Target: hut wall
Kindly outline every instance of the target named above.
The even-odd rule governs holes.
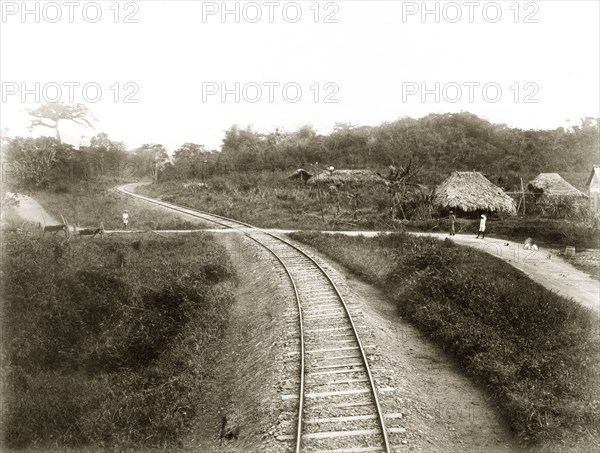
[[[589,192],[590,208],[592,212],[600,212],[600,180],[598,176],[598,172],[594,170],[594,173],[591,179],[589,186]]]

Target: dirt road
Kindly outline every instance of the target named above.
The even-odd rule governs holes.
[[[15,213],[25,221],[39,223],[43,226],[49,225],[53,225],[61,223],[48,214],[38,202],[29,196],[21,194],[14,194],[13,198],[19,202],[18,206],[14,207]]]

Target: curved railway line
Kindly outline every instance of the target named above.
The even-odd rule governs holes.
[[[401,414],[384,414],[378,393],[385,390],[376,386],[365,347],[359,334],[361,326],[357,325],[346,302],[333,280],[322,266],[305,251],[283,238],[247,224],[187,207],[165,202],[133,193],[129,184],[116,189],[123,194],[228,228],[238,230],[270,252],[283,267],[288,276],[295,295],[297,308],[298,350],[289,354],[292,358],[299,356],[300,370],[295,394],[283,395],[281,399],[292,403],[297,401],[297,422],[293,423],[294,432],[280,434],[278,440],[290,443],[290,450],[298,452],[391,452],[390,433],[402,433],[404,428],[386,428],[386,419],[400,418]]]

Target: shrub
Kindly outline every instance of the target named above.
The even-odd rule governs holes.
[[[13,243],[6,253],[3,313],[3,326],[10,341],[4,345],[4,370],[9,389],[4,421],[4,443],[10,448],[41,447],[54,448],[90,446],[117,449],[146,446],[172,449],[190,429],[210,365],[217,355],[218,343],[226,326],[228,307],[232,300],[231,286],[236,278],[224,250],[203,234],[183,238],[156,238],[132,243],[124,239],[62,243],[54,237]]]

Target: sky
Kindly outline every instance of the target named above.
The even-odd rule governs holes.
[[[500,1],[494,2],[314,1],[217,2],[185,1],[108,1],[87,2],[0,1],[0,78],[1,86],[0,129],[8,129],[8,136],[53,135],[53,130],[39,127],[30,132],[27,110],[51,101],[86,104],[96,119],[92,130],[66,123],[60,125],[63,140],[78,146],[101,131],[133,148],[145,143],[162,143],[171,151],[188,141],[219,150],[225,130],[235,124],[262,132],[293,131],[307,123],[322,133],[329,133],[337,122],[374,126],[406,116],[417,118],[433,113],[468,111],[494,122],[526,129],[550,129],[578,124],[582,116],[600,117],[600,1]]]

